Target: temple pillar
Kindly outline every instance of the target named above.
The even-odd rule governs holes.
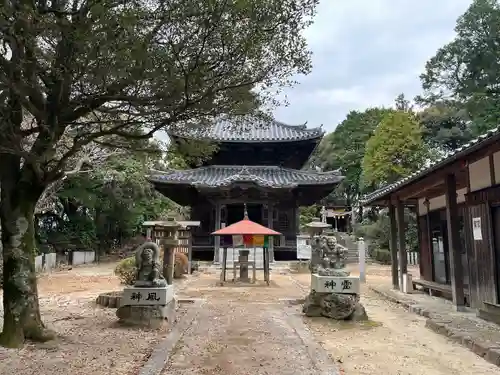
[[[267,206],[268,212],[267,218],[268,222],[267,225],[269,229],[274,229],[273,226],[273,217],[274,207],[273,203],[269,203]],[[272,238],[269,238],[269,260],[270,262],[274,262],[274,237],[270,237]]]
[[[294,212],[295,227],[295,233],[296,235],[300,234],[300,210],[298,206],[297,205],[294,209],[293,214]]]
[[[215,204],[215,230],[221,229],[221,205],[218,201]],[[214,263],[219,263],[219,258],[220,240],[220,236],[215,236],[214,241]]]
[[[463,245],[460,238],[460,232],[459,213],[457,203],[457,186],[455,174],[450,174],[446,176],[445,183],[446,191],[445,195],[446,201],[446,215],[447,223],[448,245],[448,254],[450,266],[450,270],[452,297],[452,301],[454,308],[458,311],[465,311],[466,302],[465,301],[463,275],[462,254],[462,247]]]

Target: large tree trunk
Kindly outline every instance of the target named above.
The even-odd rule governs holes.
[[[40,316],[34,258],[36,249],[35,242],[34,212],[37,201],[43,191],[43,187],[38,184],[34,175],[30,173],[21,173],[18,157],[3,154],[0,164],[1,187],[0,218],[2,231],[3,259],[3,294],[4,317],[3,331],[0,336],[0,344],[9,347],[21,347],[26,339],[37,341],[44,341],[54,338],[53,333],[45,329]],[[11,170],[4,170],[7,165]]]

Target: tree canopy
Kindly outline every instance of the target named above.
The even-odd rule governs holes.
[[[471,131],[475,136],[498,125],[498,114],[500,110],[500,78],[498,74],[500,70],[500,56],[498,52],[500,48],[500,3],[496,0],[474,0],[470,7],[458,20],[455,28],[456,36],[451,42],[441,47],[431,59],[427,62],[425,71],[421,76],[424,92],[421,101],[431,104],[437,101],[451,99],[459,103],[471,121]]]
[[[353,202],[359,198],[364,191],[361,184],[362,166],[362,162],[365,152],[365,146],[367,141],[372,136],[375,129],[389,109],[379,108],[371,108],[361,112],[355,111],[349,112],[346,117],[337,127],[335,131],[325,136],[319,146],[314,162],[326,170],[331,170],[340,169],[345,178],[338,188],[337,193],[343,195],[349,202]]]
[[[34,268],[35,228],[33,217],[37,202],[47,187],[65,177],[73,164],[78,165],[81,151],[95,144],[107,150],[150,147],[143,142],[160,129],[193,126],[204,126],[220,116],[238,116],[257,111],[263,105],[275,104],[273,93],[276,89],[292,83],[290,79],[294,74],[308,73],[311,67],[310,58],[302,32],[311,22],[318,0],[222,1],[195,1],[191,0],[118,2],[106,0],[86,0],[36,1],[6,0],[0,14],[0,175],[1,194],[0,215],[2,230],[4,276],[4,323],[0,341],[2,345],[18,347],[27,339],[43,340],[53,337],[45,329],[40,317]]]
[[[398,179],[407,175],[414,171],[426,161],[427,154],[422,139],[422,130],[420,125],[413,113],[399,110],[395,110],[385,115],[375,130],[374,135],[366,142],[366,152],[363,161],[363,179],[364,183],[379,186],[385,184],[394,182]]]

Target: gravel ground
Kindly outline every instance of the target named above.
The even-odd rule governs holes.
[[[348,375],[372,375],[376,374],[397,375],[461,375],[465,374],[484,375],[500,374],[500,368],[487,362],[470,351],[425,328],[425,318],[416,315],[397,305],[384,300],[373,292],[367,290],[362,292],[362,301],[371,320],[365,324],[340,324],[327,319],[318,318],[305,320],[316,338],[335,359],[342,371]],[[390,268],[383,266],[369,266],[367,274],[367,282],[373,284],[390,284]],[[310,275],[293,275],[301,284],[309,285]],[[413,270],[414,275],[419,271]]]
[[[183,296],[194,298],[205,298],[206,302],[193,325],[188,329],[176,347],[162,375],[245,375],[249,374],[274,375],[318,375],[328,365],[327,361],[321,363],[310,355],[308,348],[315,344],[311,335],[300,335],[294,327],[293,319],[298,319],[285,313],[287,304],[279,299],[302,297],[302,293],[287,275],[273,275],[274,280],[270,288],[261,284],[253,286],[216,286],[217,275],[206,273],[184,290]],[[332,375],[336,372],[327,372]]]
[[[321,343],[335,360],[343,375],[411,375],[500,374],[500,369],[488,363],[468,350],[425,328],[425,319],[408,312],[368,291],[363,291],[362,301],[372,321],[364,324],[341,324],[325,319],[298,318],[301,306],[290,306],[284,300],[302,298],[306,295],[310,278],[309,274],[272,274],[272,286],[215,286],[218,275],[208,272],[179,287],[181,297],[202,298],[207,300],[196,321],[181,339],[163,375],[223,375],[265,374],[296,375],[317,374],[310,355],[289,316],[302,320],[310,330],[309,335]],[[27,346],[19,351],[0,348],[0,375],[65,374],[129,375],[136,374],[138,369],[148,357],[156,343],[166,336],[167,332],[125,329],[116,326],[115,310],[96,308],[93,303],[98,293],[122,289],[112,272],[113,265],[80,268],[51,274],[40,279],[39,285],[44,321],[60,334],[59,342]],[[368,266],[368,284],[390,284],[389,268],[380,266]]]
[[[92,374],[103,375],[119,375],[136,374],[139,368],[149,356],[152,349],[158,341],[165,337],[168,331],[152,331],[117,327],[116,309],[97,308],[94,302],[98,293],[121,290],[118,280],[113,274],[114,263],[95,266],[73,268],[69,271],[57,272],[40,277],[39,284],[40,301],[43,321],[51,328],[55,329],[59,336],[58,341],[41,344],[29,344],[19,350],[0,348],[0,375],[34,375],[55,375],[59,374],[84,375]]]

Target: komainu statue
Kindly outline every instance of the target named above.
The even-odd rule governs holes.
[[[135,256],[137,272],[136,280],[134,286],[139,287],[165,287],[167,284],[161,272],[161,266],[159,260],[159,246],[152,242],[146,242],[139,247],[136,251]]]
[[[365,309],[360,303],[359,288],[354,292],[347,292],[343,288],[339,289],[332,289],[336,286],[349,284],[353,283],[350,273],[345,267],[346,250],[343,246],[338,245],[335,237],[320,236],[314,236],[312,240],[311,272],[313,273],[312,279],[319,280],[324,280],[325,286],[332,288],[327,291],[319,291],[312,289],[305,301],[303,308],[303,313],[308,317],[321,316],[339,320],[367,320],[367,315]]]

